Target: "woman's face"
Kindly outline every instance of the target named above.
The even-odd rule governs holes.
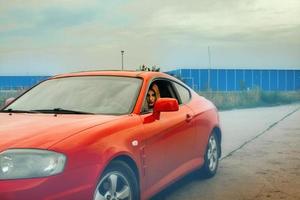
[[[150,89],[147,94],[147,101],[149,108],[153,108],[154,105],[156,101],[156,95],[154,91]]]

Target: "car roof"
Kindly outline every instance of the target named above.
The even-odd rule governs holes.
[[[100,71],[85,71],[69,73],[57,75],[53,77],[50,78],[52,79],[68,77],[90,76],[115,76],[134,77],[138,77],[146,79],[151,79],[156,77],[160,77],[169,78],[173,79],[173,77],[165,73],[159,72],[155,72],[149,71],[151,72],[145,71],[116,71],[104,71],[98,70]]]

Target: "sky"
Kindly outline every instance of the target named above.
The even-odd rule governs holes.
[[[147,66],[157,65],[164,71],[180,68],[245,68],[272,69],[277,68],[300,69],[300,0],[162,0],[27,0],[0,0],[0,75],[51,75],[61,73],[86,70],[92,70],[121,69],[121,50],[124,50],[124,68],[128,70],[134,70],[143,64]],[[208,49],[210,53],[210,63]]]

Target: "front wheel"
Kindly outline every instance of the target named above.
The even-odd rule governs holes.
[[[206,177],[204,178],[209,178],[214,176],[216,173],[218,167],[220,154],[220,147],[218,139],[215,133],[213,132],[209,138],[207,147],[204,159],[204,164],[201,169],[200,171],[202,176]]]
[[[136,178],[134,173],[130,167],[125,163],[121,161],[113,161],[107,168],[104,172],[95,190],[93,200],[138,200],[139,198],[138,186]]]

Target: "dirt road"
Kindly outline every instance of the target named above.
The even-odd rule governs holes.
[[[265,108],[230,111],[221,113],[221,121],[223,117],[224,134],[228,133],[224,140],[225,153],[220,163],[220,167],[218,173],[214,178],[206,180],[199,178],[193,173],[185,177],[153,198],[152,200],[158,200],[162,199],[169,200],[201,199],[206,200],[236,199],[247,200],[255,199],[262,200],[274,200],[280,199],[295,200],[300,200],[300,104],[296,105]]]

